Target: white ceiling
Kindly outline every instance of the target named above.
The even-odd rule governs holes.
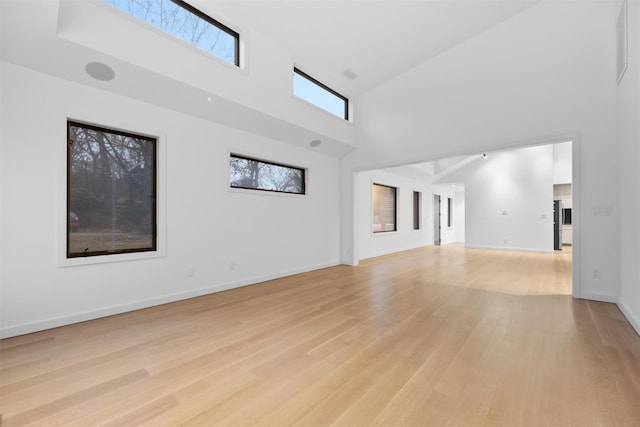
[[[349,97],[354,97],[492,27],[539,2],[520,0],[300,0],[293,1],[254,0],[191,0],[214,16],[226,17],[229,23],[254,29],[291,52],[297,66]],[[359,77],[351,81],[342,73],[348,69]]]
[[[251,34],[259,33],[290,53],[295,65],[347,96],[354,98],[492,27],[539,2],[538,1],[508,0],[314,0],[279,1],[268,0],[189,0],[198,8],[241,32],[251,43]],[[257,113],[231,99],[222,99],[217,103],[220,111],[212,111],[212,106],[201,103],[202,89],[192,82],[177,81],[159,74],[153,70],[69,41],[59,33],[60,3],[72,3],[78,0],[0,0],[1,36],[0,56],[3,60],[71,81],[109,91],[191,115],[211,120],[299,146],[307,146],[309,141],[318,137],[317,132],[292,123]],[[107,62],[118,71],[119,78],[107,85],[89,78],[84,71],[84,65],[90,61]],[[319,151],[338,157],[346,156],[354,147],[325,135]],[[352,81],[342,73],[348,69],[359,76]],[[406,87],[406,94],[412,93],[416,88]],[[83,16],[72,15],[73,19],[83,20]],[[88,2],[101,3],[101,0],[82,0]],[[238,114],[223,114],[236,110]]]

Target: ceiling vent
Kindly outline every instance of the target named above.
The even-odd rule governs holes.
[[[357,75],[352,71],[348,69],[343,72],[343,73],[345,76],[351,80],[356,80],[354,79],[358,78],[358,75]]]

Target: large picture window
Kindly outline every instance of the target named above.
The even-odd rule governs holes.
[[[305,194],[305,170],[306,169],[243,156],[235,154],[231,154],[230,159],[230,186],[233,188],[239,188],[284,193]]]
[[[156,138],[76,122],[67,121],[67,258],[135,252],[156,251]]]
[[[375,233],[396,231],[396,207],[397,189],[393,187],[374,183],[372,188],[373,220],[373,224],[372,231]]]
[[[234,65],[239,66],[239,34],[228,27],[212,18],[184,1],[178,0],[103,0],[106,2],[174,36]]]

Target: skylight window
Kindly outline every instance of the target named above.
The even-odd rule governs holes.
[[[293,91],[294,95],[323,109],[343,119],[348,120],[348,99],[317,80],[313,78],[296,68],[294,68],[293,87]]]
[[[106,2],[152,25],[229,63],[239,66],[239,34],[185,2],[180,0],[103,0]]]

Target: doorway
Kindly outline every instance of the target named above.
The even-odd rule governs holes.
[[[434,193],[434,203],[433,207],[434,217],[434,246],[441,246],[441,196]]]

